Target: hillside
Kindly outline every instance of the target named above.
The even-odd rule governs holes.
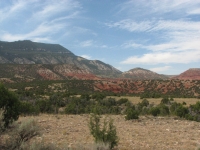
[[[192,68],[184,72],[177,76],[173,77],[173,79],[188,80],[200,80],[200,68]]]
[[[158,93],[166,95],[172,95],[177,96],[175,95],[188,96],[199,96],[200,90],[200,81],[196,80],[131,80],[123,79],[125,80],[119,79],[121,80],[105,80],[95,81],[94,84],[94,89],[97,91],[105,91],[117,93],[130,93],[134,94],[149,93],[153,94]]]
[[[84,58],[75,55],[70,51],[62,46],[57,44],[49,44],[33,42],[28,40],[23,41],[9,42],[4,42],[0,41],[0,64],[67,64],[76,65],[76,66],[85,70],[93,74],[105,77],[117,77],[122,72],[115,68],[110,65],[97,60],[88,60]]]
[[[136,68],[132,69],[123,73],[122,73],[120,77],[125,78],[127,78],[139,80],[155,79],[168,79],[168,77],[163,75],[158,74],[149,70],[148,70],[141,68]]]
[[[88,70],[82,69],[74,65],[68,64],[20,64],[22,65],[16,64],[0,64],[0,80],[6,80],[13,82],[17,81],[18,82],[23,81],[27,82],[37,80],[55,80],[74,79],[80,79],[82,80],[87,79],[92,80],[96,80],[99,78],[93,74],[91,74]]]

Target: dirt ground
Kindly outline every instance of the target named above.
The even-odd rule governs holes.
[[[181,103],[186,102],[186,103],[188,107],[191,103],[191,105],[196,104],[196,102],[200,101],[200,99],[196,98],[174,98],[174,101],[178,102],[176,103]],[[107,98],[111,97],[112,98],[116,98],[114,99],[118,100],[122,98],[126,98],[134,104],[137,104],[143,100],[139,98],[141,97],[126,96],[119,96],[121,97],[113,96],[107,96]],[[154,105],[160,104],[160,103],[162,99],[163,98],[146,98],[150,103],[151,104],[156,104]]]
[[[119,139],[118,149],[123,150],[144,150],[148,149],[157,150],[192,150],[197,149],[200,145],[200,123],[192,121],[182,120],[176,117],[162,117],[144,116],[140,116],[139,120],[126,121],[122,115],[110,115],[108,116],[114,120],[114,125],[116,126]],[[71,147],[78,145],[85,145],[93,143],[93,138],[90,134],[88,126],[89,115],[53,115],[41,114],[41,115],[33,117],[38,123],[41,128],[43,133],[40,137],[36,137],[39,139],[49,143],[53,143],[59,146],[67,145]],[[19,121],[23,121],[27,119],[32,117],[20,117]],[[106,116],[102,116],[103,119]]]

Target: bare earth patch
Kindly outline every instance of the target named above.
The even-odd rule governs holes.
[[[200,142],[200,123],[192,121],[182,120],[178,118],[172,117],[164,117],[140,116],[140,119],[138,120],[125,121],[124,116],[120,115],[109,115],[114,121],[119,139],[118,149],[122,150],[141,149],[143,150],[148,149],[168,150],[169,149],[173,150],[182,149],[186,150],[189,149],[195,149],[199,146]],[[88,126],[89,115],[53,115],[41,114],[43,115],[32,117],[38,122],[41,127],[43,134],[40,138],[39,136],[38,139],[42,139],[44,142],[57,144],[55,145],[59,146],[68,145],[72,147],[78,145],[89,145],[93,143],[93,138],[90,134]],[[19,121],[23,121],[31,117],[20,117]]]
[[[195,103],[199,101],[199,99],[197,98],[174,98],[174,101],[178,103],[181,103],[186,102],[187,106],[189,106],[195,104],[197,104]],[[140,97],[126,96],[119,96],[121,97],[113,96],[107,96],[107,98],[116,98],[114,99],[118,100],[122,98],[126,98],[131,102],[134,104],[139,104],[137,103],[142,102],[143,99],[140,99]],[[153,104],[157,105],[160,104],[160,103],[162,99],[163,98],[145,98],[150,102],[148,103]]]

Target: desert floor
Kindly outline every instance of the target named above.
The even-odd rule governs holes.
[[[142,150],[148,149],[157,150],[170,150],[168,149],[174,150],[178,149],[183,150],[191,149],[192,150],[197,149],[200,145],[200,123],[197,122],[184,120],[176,117],[162,117],[144,116],[140,116],[139,120],[126,121],[123,115],[109,115],[108,117],[112,118],[117,129],[117,132],[119,139],[118,149],[123,150],[141,149]],[[21,122],[29,118],[32,118],[36,120],[41,128],[42,134],[37,138],[45,142],[49,143],[53,143],[59,146],[67,145],[71,147],[85,145],[91,145],[94,141],[93,137],[90,134],[88,123],[90,115],[56,115],[40,114],[42,115],[31,117],[20,117],[18,121]],[[106,116],[102,116],[103,119]]]

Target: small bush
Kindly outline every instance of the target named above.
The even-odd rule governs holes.
[[[127,98],[122,98],[118,100],[117,103],[119,105],[121,105],[129,101],[128,100]]]
[[[170,104],[170,100],[168,98],[164,98],[162,99],[160,104]]]
[[[125,117],[126,120],[136,119],[140,118],[137,116],[139,116],[139,112],[133,108],[131,106],[129,109],[128,107],[125,113],[126,116]]]
[[[149,104],[149,101],[147,99],[143,99],[141,103],[142,106],[146,106],[146,108]]]
[[[118,144],[118,139],[117,135],[116,128],[113,124],[113,120],[109,120],[108,122],[105,118],[102,126],[102,128],[101,129],[100,120],[100,116],[95,114],[92,114],[90,118],[89,126],[90,132],[93,136],[95,138],[95,142],[97,143],[101,143],[108,144],[110,149],[111,149]]]
[[[161,104],[158,106],[160,110],[160,115],[164,116],[169,115],[169,109],[166,105],[162,104]]]
[[[180,117],[186,117],[186,116],[188,113],[189,112],[187,108],[182,106],[181,104],[180,106],[178,106],[175,112],[176,115]]]
[[[38,115],[40,110],[39,111],[39,107],[35,106],[29,102],[20,102],[20,114],[25,116],[28,115]]]
[[[157,107],[152,107],[150,110],[150,114],[153,114],[151,115],[156,116],[160,114],[160,109]]]
[[[184,105],[187,105],[187,103],[185,102],[181,103]]]
[[[39,128],[35,120],[31,119],[30,119],[26,121],[21,123],[21,124],[16,127],[18,128],[14,130],[11,136],[7,142],[6,141],[7,145],[6,143],[6,149],[10,149],[15,150],[22,149],[22,148],[26,142],[30,140],[32,138],[37,135],[39,135]]]

